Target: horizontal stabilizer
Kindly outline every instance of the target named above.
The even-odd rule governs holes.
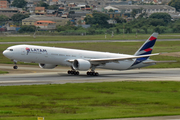
[[[178,62],[174,60],[170,61],[143,61],[144,64],[155,63],[169,63]]]

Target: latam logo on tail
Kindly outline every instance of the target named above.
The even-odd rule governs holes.
[[[153,36],[151,36],[144,44],[140,49],[136,55],[147,55],[152,53],[153,47],[155,44],[157,38]],[[134,63],[133,65],[132,63],[132,66],[136,65],[148,59],[149,57],[150,56],[147,57],[137,58]]]
[[[27,54],[28,56],[29,52],[36,52],[47,53],[47,50],[46,49],[42,49],[30,48],[26,47],[25,50],[26,48]]]

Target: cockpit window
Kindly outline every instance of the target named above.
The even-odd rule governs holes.
[[[6,49],[9,51],[13,51],[13,49]]]

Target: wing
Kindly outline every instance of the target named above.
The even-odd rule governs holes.
[[[138,58],[148,57],[152,56],[159,55],[159,53],[156,53],[154,54],[142,55],[138,56],[132,56],[134,55],[126,57],[112,58],[108,58],[94,59],[93,59],[86,60],[92,63],[94,63],[98,64],[112,62],[117,62],[123,60],[130,60]],[[75,60],[66,60],[69,62],[73,62]]]

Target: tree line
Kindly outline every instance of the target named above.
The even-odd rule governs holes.
[[[129,21],[122,17],[116,17],[112,19],[116,20],[117,24],[110,24],[106,21],[110,19],[109,15],[95,11],[93,11],[92,16],[86,16],[85,20],[86,24],[90,24],[92,26],[89,28],[82,28],[79,21],[79,26],[74,26],[74,23],[69,22],[64,26],[57,26],[56,32],[60,33],[61,34],[79,33],[86,32],[86,34],[101,34],[112,33],[112,32],[116,34],[123,33],[137,33],[135,32],[143,33],[156,32],[160,33],[169,32],[180,32],[180,20],[173,21],[171,17],[168,13],[155,13],[151,14],[148,18],[146,12],[142,12],[142,10],[140,9],[134,9],[131,13],[131,18],[132,16],[133,20]],[[10,18],[7,17],[2,15],[0,17],[0,21],[4,21],[11,20],[15,22],[13,23],[19,25],[22,23],[17,21],[23,21],[21,20],[30,16],[27,13],[26,15],[18,13],[14,15]],[[34,26],[22,26],[19,32],[33,32],[38,29]],[[171,2],[169,2],[169,5],[175,7],[178,12],[180,9],[180,0],[171,0]],[[38,6],[42,6],[46,8],[51,7],[42,1],[38,2]],[[18,0],[19,2],[16,2],[16,4],[22,4],[24,0]],[[136,19],[135,17],[137,13],[141,13]],[[109,10],[109,12],[114,12],[111,10]],[[2,25],[5,22],[1,22]],[[17,0],[13,0],[15,1],[13,2],[17,1]]]
[[[148,17],[143,13],[139,15],[139,17],[132,19],[134,20],[128,21],[122,17],[116,17],[113,19],[117,21],[117,24],[110,24],[106,21],[110,19],[109,15],[105,14],[106,13],[93,12],[92,16],[86,16],[85,20],[86,24],[90,24],[92,26],[89,28],[85,28],[81,27],[81,22],[79,22],[79,26],[75,27],[73,22],[68,21],[66,25],[64,26],[57,26],[55,33],[56,32],[57,32],[61,34],[76,34],[76,33],[80,34],[86,32],[86,34],[105,34],[112,33],[116,34],[125,33],[137,33],[135,32],[144,33],[149,33],[154,32],[154,31],[159,33],[172,32],[180,32],[180,20],[172,21],[172,20],[171,16],[167,13],[154,13],[152,14]],[[25,14],[17,13],[19,14],[15,14],[10,18],[3,15],[0,15],[1,26],[6,24],[8,22],[6,21],[11,21],[13,25],[14,24],[22,27],[19,32],[33,32],[37,30],[39,30],[34,26],[21,26],[21,25],[22,23],[22,19],[29,17],[29,14]]]
[[[91,16],[86,16],[85,20],[86,24],[90,24],[92,26],[89,28],[82,28],[81,25],[77,26],[77,27],[72,23],[70,21],[64,26],[57,26],[56,32],[60,33],[61,34],[67,34],[74,33],[74,34],[79,32],[79,34],[86,32],[86,34],[106,34],[111,33],[113,32],[114,34],[127,33],[137,33],[135,32],[142,33],[149,33],[156,32],[160,33],[171,32],[180,32],[180,20],[172,21],[172,20],[171,16],[167,13],[154,13],[152,14],[148,17],[144,17],[142,16],[137,18],[130,21],[128,21],[122,17],[117,17],[113,18],[117,21],[117,24],[110,24],[106,21],[110,19],[109,15],[108,15],[104,13],[95,12],[92,14],[92,18]],[[30,28],[34,28],[34,32],[36,28],[31,26],[25,26],[20,29],[25,29],[21,31],[25,31],[30,30],[32,31],[32,29],[28,29],[28,27]]]

